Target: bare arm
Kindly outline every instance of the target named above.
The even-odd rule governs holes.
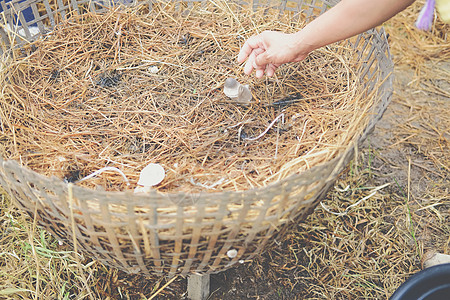
[[[238,57],[238,62],[243,62],[247,60],[244,70],[245,74],[250,74],[255,69],[257,77],[262,77],[265,73],[269,76],[273,75],[277,67],[284,63],[303,60],[310,52],[321,47],[356,35],[379,25],[410,5],[415,0],[343,0],[322,15],[314,20],[297,33],[292,34],[270,31],[266,31],[250,38],[246,41],[241,50]]]

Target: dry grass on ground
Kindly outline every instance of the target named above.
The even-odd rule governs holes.
[[[273,246],[259,258],[228,271],[212,276],[212,299],[387,299],[404,280],[422,268],[422,261],[429,251],[434,251],[449,254],[450,232],[450,213],[449,187],[450,156],[448,127],[450,129],[449,78],[450,60],[448,34],[448,25],[435,24],[432,34],[420,32],[412,27],[421,3],[417,3],[385,25],[389,33],[396,66],[395,92],[392,104],[358,156],[346,170],[323,202],[305,222],[296,225],[276,238]],[[128,275],[105,267],[83,256],[79,261],[69,247],[61,245],[44,231],[33,224],[33,219],[22,215],[11,204],[7,197],[1,196],[0,201],[0,299],[145,299],[157,294],[153,299],[179,299],[185,297],[186,279],[178,278],[165,287],[165,279],[150,279]]]

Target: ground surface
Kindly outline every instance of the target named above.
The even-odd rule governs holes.
[[[428,254],[434,252],[448,253],[450,232],[449,165],[449,120],[450,104],[448,96],[449,82],[445,80],[424,80],[418,82],[414,70],[404,65],[395,68],[395,91],[392,102],[381,120],[360,151],[357,161],[353,161],[324,200],[323,204],[329,211],[344,213],[347,206],[358,203],[345,214],[338,216],[328,212],[320,205],[304,223],[295,225],[287,232],[276,238],[275,242],[261,257],[230,270],[211,276],[211,299],[387,299],[408,277],[422,269],[422,263]],[[145,279],[121,274],[123,281],[111,288],[109,295],[113,298],[119,286],[137,296],[137,287],[145,286]],[[160,299],[185,299],[186,279],[177,279],[161,292]],[[428,63],[427,67],[437,72],[449,73],[449,63]],[[379,187],[379,191],[370,196]]]
[[[396,69],[395,94],[392,103],[374,132],[369,138],[361,152],[360,162],[363,166],[357,175],[350,170],[344,174],[324,201],[326,206],[345,207],[345,203],[354,197],[349,191],[357,188],[382,186],[389,184],[376,195],[349,211],[348,215],[332,219],[322,207],[318,207],[308,220],[296,228],[250,266],[243,266],[236,270],[231,270],[213,277],[213,287],[217,288],[211,299],[336,299],[367,298],[380,299],[387,298],[405,279],[422,268],[421,264],[426,254],[434,251],[448,253],[450,230],[450,216],[448,146],[448,123],[442,123],[442,112],[450,113],[450,103],[446,97],[411,87],[413,71],[404,67]],[[420,135],[429,135],[442,140],[445,151],[441,153],[422,141],[427,138]],[[450,90],[449,82],[438,82],[443,90]],[[348,185],[348,199],[339,197]],[[442,64],[436,67],[449,72],[448,64]],[[287,270],[278,274],[274,266]],[[441,154],[445,155],[440,157],[442,165],[434,159]],[[399,246],[405,253],[396,253]]]
[[[273,245],[259,257],[236,268],[211,276],[211,299],[387,299],[408,277],[422,269],[422,261],[433,251],[449,254],[450,238],[450,151],[449,147],[450,137],[450,76],[449,45],[446,34],[448,27],[436,29],[430,34],[417,33],[412,26],[420,7],[419,3],[386,26],[391,35],[391,43],[395,64],[395,82],[393,99],[384,116],[368,139],[356,158],[344,172],[323,201],[305,222],[297,224],[275,239]],[[186,278],[177,278],[169,284],[166,279],[150,279],[135,275],[127,275],[83,257],[80,266],[69,246],[61,245],[44,231],[33,226],[33,221],[20,214],[7,198],[2,196],[0,216],[0,299],[186,299]]]

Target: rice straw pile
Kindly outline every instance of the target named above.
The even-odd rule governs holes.
[[[160,192],[243,190],[263,186],[331,159],[344,149],[353,138],[364,129],[374,97],[365,94],[358,80],[358,66],[352,50],[342,43],[313,52],[304,62],[282,66],[275,78],[259,80],[244,75],[235,58],[240,48],[248,36],[269,29],[291,32],[296,31],[304,25],[291,17],[244,10],[237,13],[225,2],[216,2],[182,13],[172,3],[155,5],[150,13],[143,7],[128,8],[117,7],[104,14],[88,13],[72,16],[58,25],[53,31],[13,53],[1,73],[0,118],[1,154],[47,176],[55,176],[69,182],[74,182],[106,166],[114,166],[123,171],[134,187],[141,169],[149,163],[160,163],[166,171],[166,179],[157,187]],[[238,105],[223,94],[223,84],[228,77],[233,77],[243,84],[249,84],[253,94],[253,103],[248,106]],[[119,173],[106,172],[80,184],[92,188],[100,187],[106,190],[123,190],[128,188]]]
[[[436,13],[431,30],[429,31],[418,30],[415,25],[415,21],[426,1],[424,0],[417,0],[405,10],[401,12],[384,24],[386,30],[389,34],[390,48],[394,58],[394,62],[398,65],[408,65],[414,68],[417,76],[421,72],[427,72],[426,61],[441,61],[448,62],[450,59],[450,41],[448,33],[450,32],[450,25],[443,22],[440,17],[439,13]],[[436,68],[433,68],[429,75],[432,75]]]

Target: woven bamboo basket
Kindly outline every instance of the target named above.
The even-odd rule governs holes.
[[[351,159],[356,149],[364,141],[384,112],[390,100],[392,92],[391,74],[393,67],[385,32],[381,29],[368,31],[348,42],[362,63],[359,72],[359,80],[367,89],[367,93],[376,93],[376,98],[366,127],[332,160],[264,187],[247,190],[197,194],[181,193],[166,194],[154,192],[147,195],[134,194],[130,192],[113,192],[93,190],[68,183],[54,177],[46,177],[20,165],[17,161],[0,159],[0,185],[12,196],[17,206],[37,219],[39,223],[60,240],[72,245],[84,253],[106,265],[131,273],[169,275],[206,274],[219,272],[261,253],[278,231],[288,228],[292,222],[301,222],[311,213]],[[5,50],[21,47],[28,40],[35,39],[58,19],[64,20],[68,12],[86,4],[88,0],[57,1],[57,6],[50,6],[48,0],[28,0],[24,1],[0,2],[3,12],[0,16],[0,23],[21,21],[17,30],[23,30],[24,39],[17,39],[12,44],[5,30],[0,28]],[[308,21],[335,5],[337,1],[287,1],[279,0],[274,7],[282,13],[292,13]],[[251,5],[255,9],[269,5],[273,8],[274,1],[239,2],[240,5]],[[101,12],[110,3],[98,1],[90,8]],[[204,1],[183,0],[180,9],[191,7]],[[35,20],[27,21],[20,12],[31,9]],[[151,9],[152,1],[131,3],[125,0],[125,4],[132,5],[145,3]],[[226,253],[232,249],[237,250],[237,255],[231,257]],[[45,13],[38,12],[37,4],[45,6]],[[29,26],[37,26],[39,33],[30,31]]]

